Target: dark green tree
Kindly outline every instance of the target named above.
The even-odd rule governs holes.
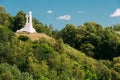
[[[14,24],[13,32],[14,31],[16,31],[22,28],[23,26],[24,28],[25,22],[25,15],[26,15],[24,11],[19,11],[15,17]]]
[[[63,39],[63,41],[73,47],[75,47],[76,35],[76,27],[75,26],[71,24],[67,24],[65,27],[65,28],[60,31],[61,36]]]
[[[20,40],[25,41],[27,41],[31,39],[27,36],[21,35],[17,38]]]
[[[81,51],[85,52],[85,53],[87,56],[94,57],[95,52],[94,54],[95,47],[91,44],[89,43],[85,43],[81,45],[80,48]]]
[[[120,31],[120,23],[116,24],[111,27],[116,31]]]
[[[14,16],[9,16],[9,21],[10,23],[8,27],[10,29],[13,31],[14,31],[14,18],[15,20]]]

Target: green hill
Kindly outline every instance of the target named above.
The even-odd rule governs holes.
[[[20,38],[17,37],[10,31],[6,28],[2,26],[0,26],[0,51],[0,79],[3,80],[48,80],[120,80],[120,71],[119,67],[120,67],[119,63],[120,59],[119,57],[114,58],[113,61],[105,60],[96,60],[90,57],[88,57],[83,53],[73,48],[68,45],[63,43],[62,39],[57,39],[59,40],[52,39],[40,38],[39,40],[31,41],[32,40],[24,41],[18,39]],[[4,36],[5,36],[5,38],[1,38]]]
[[[1,10],[0,15],[1,13],[0,28],[0,80],[120,80],[120,35],[115,32],[115,29],[119,31],[119,27],[114,28],[110,27],[103,27],[100,25],[94,22],[86,22],[85,24],[78,26],[77,27],[71,24],[67,24],[63,29],[59,31],[52,28],[52,25],[45,25],[40,22],[34,18],[33,19],[33,25],[36,30],[38,33],[33,34],[21,33],[14,33],[25,25],[25,12],[21,11],[16,14],[16,16],[12,16],[7,13],[2,6],[0,6]],[[46,33],[44,34],[39,34],[41,33]]]

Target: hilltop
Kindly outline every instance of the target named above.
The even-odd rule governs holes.
[[[15,33],[17,36],[24,35],[24,36],[28,36],[32,41],[39,40],[41,38],[51,39],[51,37],[46,34],[42,33]]]

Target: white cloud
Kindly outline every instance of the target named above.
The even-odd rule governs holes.
[[[69,15],[62,15],[64,16],[60,16],[56,19],[61,20],[70,20],[71,18],[71,16]]]
[[[113,17],[117,17],[120,16],[120,8],[117,8],[115,12],[109,16]]]
[[[48,10],[47,13],[52,14],[54,12],[52,10]]]

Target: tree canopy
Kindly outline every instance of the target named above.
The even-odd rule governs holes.
[[[87,22],[82,25],[78,26],[74,26],[73,24],[67,24],[63,29],[59,31],[52,28],[52,25],[45,25],[38,21],[37,19],[33,18],[33,24],[37,32],[47,34],[52,37],[49,39],[44,38],[40,38],[39,40],[32,41],[29,37],[24,35],[24,34],[18,37],[16,36],[14,31],[15,31],[20,28],[23,27],[25,19],[24,20],[25,15],[24,11],[19,11],[16,16],[12,16],[8,15],[9,19],[5,19],[10,22],[9,26],[2,23],[0,23],[0,80],[120,80],[120,34],[118,34],[114,28],[115,27],[104,27],[101,25],[94,22]],[[0,7],[0,15],[2,11],[8,14],[4,9],[3,7]],[[0,22],[4,22],[0,16]]]
[[[77,27],[71,25],[71,26],[66,25],[66,27],[65,28],[61,30],[61,37],[62,37],[64,42],[77,49],[84,52],[87,55],[92,57],[96,59],[108,59],[112,60],[114,57],[119,56],[119,51],[120,37],[114,30],[108,27],[106,28],[104,28],[100,25],[96,23],[92,22],[87,22],[83,25],[81,25]]]

